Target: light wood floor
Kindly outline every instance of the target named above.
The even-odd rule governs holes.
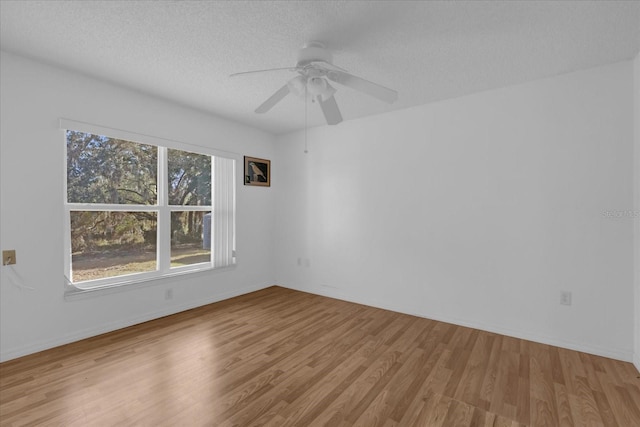
[[[0,364],[0,426],[44,425],[67,426],[246,426],[250,425],[345,426],[561,426],[640,426],[640,381],[638,371],[631,364],[545,345],[285,289],[271,288]]]

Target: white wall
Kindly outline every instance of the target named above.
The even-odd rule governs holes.
[[[234,269],[161,280],[147,287],[73,301],[63,299],[63,221],[64,137],[58,126],[59,117],[265,158],[272,158],[274,153],[274,136],[197,111],[7,53],[2,51],[0,60],[1,200],[0,244],[3,250],[16,249],[18,263],[13,267],[2,267],[0,277],[0,360],[5,360],[57,345],[272,285],[275,281],[273,249],[275,210],[273,189],[245,187],[239,183],[237,198],[237,236],[238,264]],[[165,301],[164,293],[170,287],[174,292],[174,300]],[[12,282],[21,282],[34,290],[20,289]],[[256,206],[260,207],[261,215],[255,215]]]
[[[280,136],[275,148],[279,166],[272,171],[277,184],[277,280],[284,286],[630,361],[633,353],[633,221],[615,218],[615,212],[633,210],[633,63],[624,62],[534,82],[310,130],[308,155],[303,154],[303,133]],[[562,289],[573,293],[572,306],[559,305]],[[377,102],[362,96],[361,102]]]
[[[635,185],[635,208],[634,212],[635,222],[635,253],[634,257],[635,269],[635,326],[634,339],[635,343],[634,350],[634,364],[640,372],[640,53],[634,61],[634,113],[635,135],[635,168],[635,177],[634,181]]]
[[[633,91],[634,63],[626,62],[534,82],[309,131],[310,154],[303,154],[303,133],[275,137],[222,119],[4,52],[0,56],[0,248],[17,250],[18,265],[0,269],[0,361],[278,283],[285,286],[558,345],[640,363],[640,256],[633,257],[633,221],[605,214],[633,210],[633,124],[635,120],[636,161],[640,164],[639,83]],[[56,122],[61,117],[273,159],[273,188],[238,187],[238,266],[232,270],[162,281],[148,287],[74,301],[63,300],[62,220],[63,140]],[[559,306],[559,290],[573,291],[573,306]],[[8,277],[17,278],[35,291],[18,289]],[[172,287],[175,299],[164,301],[164,290]],[[636,267],[634,334],[633,263]],[[639,82],[640,59],[635,60],[635,80]],[[640,195],[637,187],[635,213],[640,209]],[[262,216],[253,215],[255,206],[261,206]]]

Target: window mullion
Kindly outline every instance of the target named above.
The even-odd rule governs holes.
[[[158,219],[158,234],[157,239],[159,243],[157,247],[157,256],[158,270],[163,273],[169,272],[170,266],[171,240],[171,214],[168,206],[168,156],[166,147],[158,147],[158,174],[157,178],[159,218]]]
[[[96,211],[103,212],[101,211],[135,212],[140,212],[153,211],[157,210],[157,207],[152,205],[140,205],[118,204],[111,204],[105,203],[101,204],[95,203],[67,203],[66,206],[68,211]]]

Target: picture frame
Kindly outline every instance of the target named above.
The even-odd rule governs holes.
[[[257,186],[270,187],[270,182],[271,160],[256,158],[254,157],[244,156],[244,185],[251,186]]]

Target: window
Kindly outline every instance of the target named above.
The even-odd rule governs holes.
[[[228,266],[235,263],[234,242],[235,211],[235,159],[223,156],[201,153],[206,149],[190,150],[134,141],[118,136],[105,136],[109,130],[102,128],[102,132],[79,130],[71,123],[64,127],[66,144],[65,229],[65,266],[68,283],[76,289],[84,290],[108,287],[168,276]],[[143,135],[128,134],[137,140],[154,139]],[[120,130],[110,134],[123,134]]]

